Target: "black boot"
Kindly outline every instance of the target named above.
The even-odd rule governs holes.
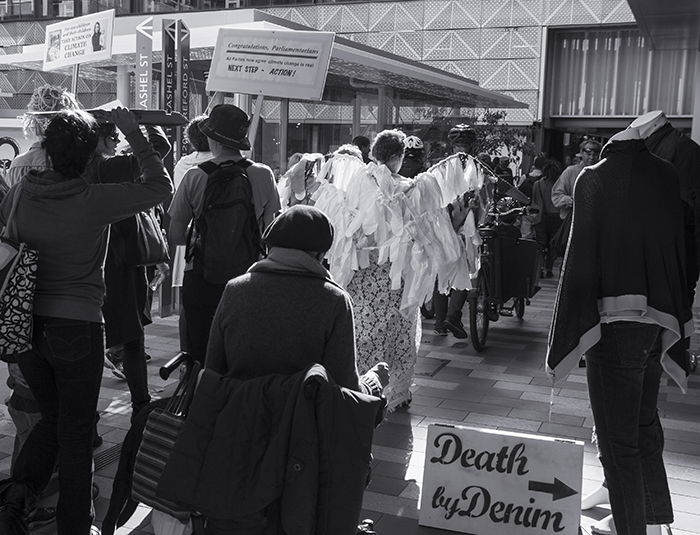
[[[8,479],[0,482],[0,532],[4,535],[29,535],[27,519],[28,513],[33,507],[36,500],[34,495],[25,484]]]

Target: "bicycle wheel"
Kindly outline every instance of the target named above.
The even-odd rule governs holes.
[[[515,298],[514,303],[514,307],[515,313],[518,319],[523,319],[525,310],[525,298]]]
[[[486,311],[487,303],[487,287],[483,276],[480,273],[477,283],[477,287],[471,293],[469,300],[469,319],[470,333],[472,345],[476,352],[480,352],[484,349],[486,341],[489,325],[489,319]]]

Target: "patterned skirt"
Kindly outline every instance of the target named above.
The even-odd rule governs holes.
[[[388,402],[388,409],[391,411],[410,400],[410,390],[421,336],[418,309],[408,318],[400,313],[402,290],[392,290],[389,275],[390,265],[388,262],[380,266],[373,263],[368,268],[356,271],[347,289],[353,299],[359,374],[363,374],[379,362],[385,361],[389,366],[391,380],[384,392]]]

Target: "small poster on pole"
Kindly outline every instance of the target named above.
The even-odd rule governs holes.
[[[111,58],[115,10],[112,9],[59,22],[46,26],[45,43],[45,51],[43,67],[43,71],[50,71],[62,67],[105,60]]]
[[[497,430],[450,426],[438,424],[429,426],[420,507],[420,525],[451,530],[474,535],[579,535],[583,456],[583,442]]]
[[[322,100],[334,39],[333,32],[239,29],[221,28],[219,32],[206,87],[208,91],[238,93],[270,97],[293,98],[308,100]]]

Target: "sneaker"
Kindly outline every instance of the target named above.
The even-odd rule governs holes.
[[[357,527],[356,535],[376,535],[376,531],[374,529],[374,521],[370,519],[364,519]]]
[[[124,373],[122,361],[114,354],[109,352],[105,352],[104,366],[111,371],[114,376],[122,380],[126,380],[126,377]]]
[[[456,338],[461,339],[466,339],[468,336],[466,331],[461,321],[457,320],[455,321],[445,320],[444,325]]]
[[[101,535],[102,533],[100,528],[96,526],[92,525],[90,531],[90,535]]]
[[[444,325],[440,325],[436,324],[434,328],[434,334],[440,336],[447,336],[448,332],[446,327]]]
[[[41,527],[55,522],[56,518],[56,507],[37,507],[28,514],[27,521],[29,530],[32,531]]]

